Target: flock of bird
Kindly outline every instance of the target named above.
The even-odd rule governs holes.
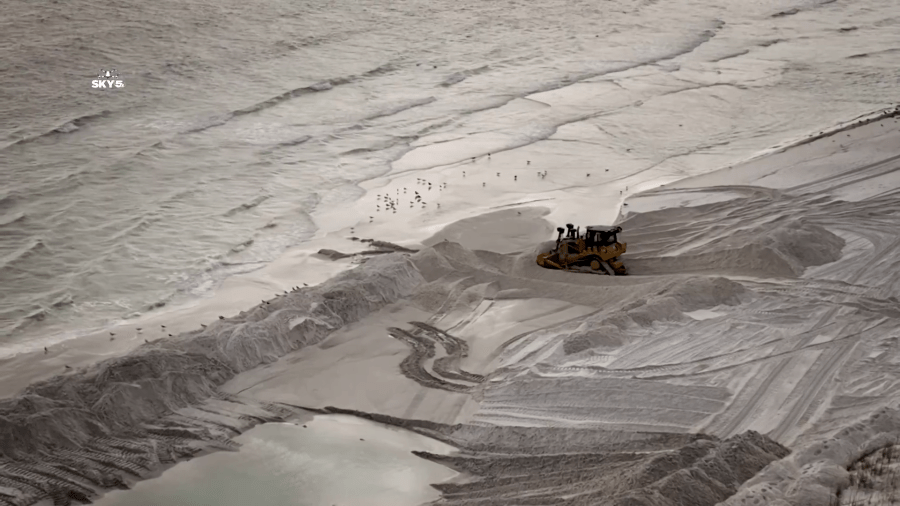
[[[275,298],[302,290],[300,286],[291,287],[290,292],[285,289],[284,294],[276,294]],[[166,325],[160,325],[160,329],[161,333],[166,333],[168,337],[174,337],[173,333],[168,333]],[[117,333],[109,331],[110,341],[114,341],[116,339]],[[143,327],[136,327],[135,330],[138,335],[143,334]],[[268,304],[270,304],[270,301],[262,300],[260,306],[263,307]],[[43,349],[45,355],[49,353],[49,348],[45,346]],[[219,315],[217,319],[222,320],[226,319],[226,316]],[[200,327],[206,329],[208,325],[200,323]],[[65,370],[71,370],[72,366],[65,365]],[[145,338],[144,341],[145,344],[149,344],[152,342]],[[308,283],[303,283],[303,287],[308,287]]]
[[[397,213],[398,207],[400,203],[401,195],[408,195],[408,188],[403,186],[401,194],[401,188],[396,188],[394,197],[388,193],[376,195],[375,211]],[[412,198],[409,202],[409,208],[411,209],[420,204],[422,209],[426,209],[427,203],[423,199],[422,194],[414,190]],[[424,178],[416,178],[416,184],[420,186],[425,186],[429,192],[433,187],[433,183]],[[542,179],[546,178],[548,171],[544,170],[543,172],[538,171],[537,176]],[[447,183],[442,183],[436,186],[440,192],[447,187]],[[375,218],[374,216],[369,216],[369,223],[373,222]],[[461,176],[464,178],[468,175],[464,169]],[[496,172],[496,177],[502,177],[502,172]],[[513,181],[518,181],[518,175],[513,175]],[[475,156],[470,159],[473,163],[477,160]],[[487,182],[482,182],[482,187],[486,187]],[[436,203],[436,207],[440,210],[440,203]],[[532,161],[528,160],[525,165],[530,165]],[[487,158],[491,159],[491,154],[487,153]],[[590,177],[591,173],[587,173],[585,177]],[[609,168],[604,170],[608,172]]]

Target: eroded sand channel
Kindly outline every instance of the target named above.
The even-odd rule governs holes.
[[[453,447],[414,433],[345,415],[319,415],[307,422],[261,424],[234,439],[243,445],[238,452],[218,452],[173,466],[154,479],[138,482],[133,489],[109,492],[94,503],[99,506],[154,506],[158,505],[229,506],[245,506],[249,504],[271,504],[305,506],[339,505],[343,506],[366,505],[416,506],[437,499],[440,494],[428,484],[443,482],[459,474],[443,466],[414,456],[410,450],[449,453]]]

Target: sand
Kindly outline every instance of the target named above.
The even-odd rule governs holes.
[[[558,173],[485,198],[460,173],[462,164],[422,173],[413,158],[397,165],[395,175],[370,185],[376,194],[429,193],[426,183],[471,186],[441,206],[393,222],[347,223],[346,237],[325,236],[296,256],[318,271],[301,275],[281,263],[264,271],[272,281],[258,285],[260,303],[215,316],[170,315],[175,335],[145,345],[137,334],[104,350],[95,336],[96,352],[65,350],[43,357],[18,357],[9,371],[26,371],[41,360],[52,364],[10,384],[34,382],[23,394],[0,401],[0,504],[27,504],[51,496],[85,497],[104,487],[123,486],[201,450],[238,448],[232,438],[259,423],[286,420],[309,412],[349,414],[412,430],[458,448],[457,455],[418,454],[467,474],[439,487],[442,505],[542,504],[823,504],[860,496],[860,480],[878,483],[879,495],[891,494],[890,473],[869,471],[865,458],[877,450],[888,465],[900,430],[896,401],[900,327],[900,209],[896,184],[898,129],[892,112],[874,122],[853,126],[711,174],[618,198],[620,180],[596,178],[584,192],[571,190],[576,174]],[[590,276],[542,269],[533,259],[551,243],[553,227],[566,222],[622,225],[629,277]],[[363,251],[390,248],[388,242],[408,249],[365,256]],[[353,254],[345,258],[316,254],[321,248]],[[55,377],[63,360],[76,368]],[[210,299],[205,311],[224,307]],[[489,163],[505,163],[499,153]]]

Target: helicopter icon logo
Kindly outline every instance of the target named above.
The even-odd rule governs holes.
[[[92,80],[92,88],[98,89],[115,88],[120,88],[124,87],[124,82],[119,77],[116,69],[111,69],[105,70],[101,68],[97,79]]]

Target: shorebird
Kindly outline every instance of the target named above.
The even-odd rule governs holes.
[[[68,370],[72,369],[69,365],[65,365],[65,369],[69,369]]]
[[[168,333],[168,337],[172,337],[174,336],[170,333],[169,335]]]
[[[530,165],[531,162],[529,161],[531,160],[527,161],[527,165]]]
[[[225,317],[220,315],[218,318],[221,320],[224,320],[225,318]]]
[[[207,325],[203,324],[201,324],[199,325],[203,328],[207,328]]]
[[[161,328],[164,329],[167,327],[165,325],[161,325]]]
[[[111,332],[109,332],[110,336],[115,336],[115,333]]]
[[[139,334],[142,330],[142,328],[136,328],[136,330]]]
[[[48,352],[48,348],[46,347],[44,347],[44,354],[47,354]]]

